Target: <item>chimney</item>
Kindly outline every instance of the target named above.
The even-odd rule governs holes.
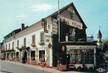
[[[23,22],[21,25],[21,30],[24,30],[25,28],[25,24]]]

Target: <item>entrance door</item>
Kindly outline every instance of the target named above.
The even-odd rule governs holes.
[[[19,61],[19,52],[16,52],[16,60]]]
[[[27,62],[27,54],[26,50],[24,50],[22,58],[22,62],[25,63]]]
[[[35,51],[31,51],[31,60],[34,61],[35,59]]]
[[[39,58],[40,62],[45,62],[45,50],[40,50],[39,53]]]

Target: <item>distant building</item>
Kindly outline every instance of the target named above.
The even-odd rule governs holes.
[[[0,45],[0,59],[3,57],[2,52],[3,48],[2,50],[3,44],[3,42],[1,42]]]
[[[100,30],[100,28],[97,35],[97,48],[101,50],[103,50],[103,47],[104,45],[102,41],[102,34]]]
[[[87,41],[91,42],[94,41],[94,38],[92,34],[91,36],[87,36]]]
[[[96,51],[96,42],[94,41],[87,41],[86,28],[87,28],[80,15],[76,9],[73,3],[72,3],[61,9],[60,10],[60,27],[59,29],[57,17],[58,16],[58,12],[56,12],[51,15],[28,27],[25,27],[23,23],[22,26],[20,29],[15,30],[4,37],[3,47],[4,51],[1,53],[4,53],[6,59],[9,60],[17,60],[22,62],[23,60],[23,59],[27,61],[25,62],[31,61],[29,62],[34,62],[34,61],[38,64],[44,63],[50,66],[50,67],[57,66],[57,63],[60,58],[61,60],[61,62],[66,60],[65,54],[67,54],[70,56],[69,59],[69,65],[74,65],[77,69],[80,65],[80,68],[83,64],[89,68],[90,67],[94,67],[96,63],[96,59],[95,55]],[[60,41],[58,40],[59,38],[60,40]],[[60,31],[60,35],[59,33]]]

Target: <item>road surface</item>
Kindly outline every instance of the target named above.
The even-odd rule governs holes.
[[[0,61],[0,73],[50,73],[43,70],[40,70],[30,66],[30,68],[28,64],[28,67],[26,64],[26,66],[22,64],[23,65],[11,63],[10,62]]]

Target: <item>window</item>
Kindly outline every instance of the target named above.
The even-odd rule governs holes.
[[[88,63],[90,63],[90,64],[94,62],[94,59],[93,61],[94,57],[94,51],[92,50],[88,50]]]
[[[79,63],[77,64],[81,63],[81,50],[79,49],[71,49],[69,50],[70,58],[70,63],[72,64]]]
[[[12,42],[12,49],[14,49],[14,42]]]
[[[35,47],[35,35],[32,35],[32,47]]]
[[[75,63],[75,55],[74,50],[71,49],[69,55],[70,53],[70,63]]]
[[[40,35],[40,42],[43,43],[44,43],[44,32],[41,32]]]
[[[82,50],[82,57],[81,62],[87,64],[92,64],[94,61],[94,54],[93,50]]]
[[[9,50],[10,48],[10,42],[9,44]]]
[[[17,40],[17,48],[19,48],[19,40]]]
[[[47,20],[46,19],[42,19],[42,25],[44,28],[44,32],[48,33],[46,32],[48,32],[48,27]]]
[[[76,40],[75,39],[75,33],[76,35],[75,30],[74,28],[71,28],[69,32],[70,32],[69,40],[72,41]]]
[[[77,49],[71,48],[67,51],[70,57],[69,59],[71,60],[69,60],[70,62],[68,63],[73,64],[93,64],[94,62],[94,50],[92,49]],[[65,58],[64,56],[63,58]],[[63,60],[63,59],[62,58],[62,60]],[[65,61],[65,60],[64,59],[64,61]]]
[[[7,49],[7,43],[6,45],[6,51]]]
[[[69,12],[70,14],[70,18],[73,19],[74,12],[73,14],[73,12]]]
[[[81,55],[81,63],[84,63],[85,65],[86,61],[86,50],[82,50]]]
[[[26,38],[24,38],[24,46],[26,46]]]

